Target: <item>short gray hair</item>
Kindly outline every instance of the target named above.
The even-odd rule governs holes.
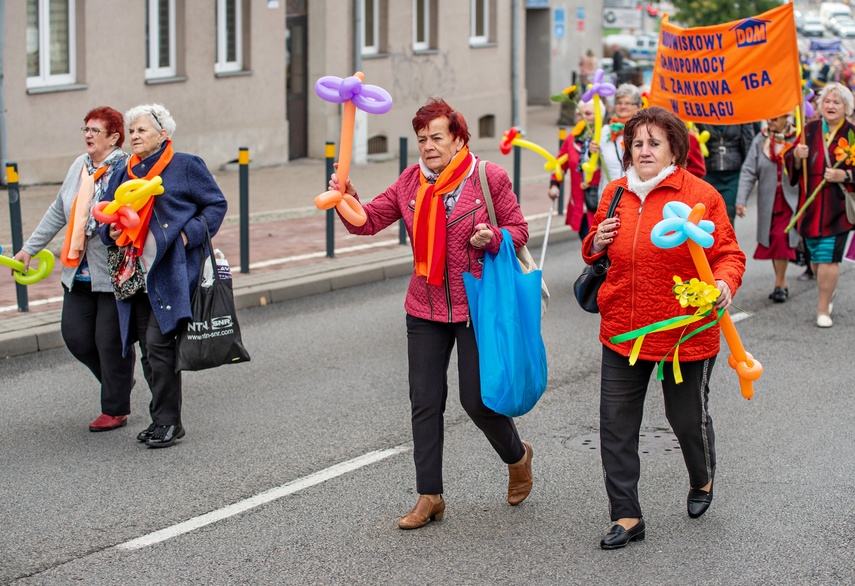
[[[157,130],[163,129],[167,131],[167,137],[171,138],[176,128],[176,124],[171,114],[162,104],[150,104],[138,105],[128,110],[125,114],[125,120],[130,127],[140,118],[144,116],[148,116]]]
[[[641,91],[637,86],[629,83],[619,85],[615,92],[614,97],[615,103],[619,98],[630,97],[639,108],[643,105]]]
[[[840,83],[834,82],[828,82],[820,91],[818,97],[817,105],[820,106],[826,95],[832,92],[836,92],[844,102],[845,106],[845,116],[851,116],[855,108],[855,100],[851,91]]]

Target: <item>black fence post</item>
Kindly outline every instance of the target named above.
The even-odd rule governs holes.
[[[565,207],[564,203],[565,191],[564,187],[565,183],[570,187],[570,182],[566,180],[571,177],[570,173],[571,171],[568,166],[568,171],[563,175],[564,179],[559,185],[559,195],[557,203],[558,211],[558,215],[562,215],[564,213]],[[559,151],[564,144],[567,134],[566,127],[560,126],[558,131],[559,143]]]
[[[240,253],[241,273],[249,273],[249,250],[250,246],[249,241],[249,152],[247,147],[240,147],[238,160],[239,166],[240,221]]]
[[[407,137],[403,136],[399,138],[399,174],[402,174],[407,167],[407,146],[408,142]],[[399,229],[399,245],[407,245],[407,234],[405,222],[404,222],[403,218],[398,221]]]
[[[23,245],[19,182],[18,170],[16,162],[6,162],[6,181],[7,185],[10,215],[13,255],[20,251]],[[28,312],[28,295],[26,287],[16,282],[16,293],[18,309],[19,312]]]
[[[326,210],[326,256],[329,258],[335,258],[334,241],[335,217],[335,211],[332,207],[331,209]],[[335,143],[327,140],[325,149],[326,157],[326,175],[324,183],[324,192],[328,191],[328,186],[329,178],[334,171],[335,149]]]
[[[513,148],[514,157],[513,162],[514,167],[513,172],[513,186],[517,197],[518,205],[521,201],[521,147],[515,145]]]

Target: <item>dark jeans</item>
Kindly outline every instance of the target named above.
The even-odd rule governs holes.
[[[629,365],[628,358],[603,345],[601,381],[600,426],[601,449],[605,483],[610,505],[611,521],[623,518],[637,518],[642,516],[638,495],[638,482],[640,474],[639,435],[645,398],[651,374],[658,362],[638,360],[633,367]],[[713,423],[708,411],[709,379],[715,361],[714,357],[706,360],[680,363],[684,382],[677,384],[674,380],[671,364],[666,365],[662,386],[666,416],[679,442],[687,469],[691,488],[701,488],[713,479],[716,463]]]
[[[89,368],[101,385],[101,412],[113,416],[121,416],[130,414],[130,395],[134,380],[135,353],[132,348],[123,358],[122,346],[116,301],[112,292],[92,292],[90,282],[76,281],[70,291],[65,286],[61,320],[61,333],[66,346],[75,358]]]
[[[465,322],[457,323],[434,322],[407,315],[409,378],[417,488],[419,494],[443,494],[442,462],[444,427],[444,414],[448,392],[447,373],[452,350],[456,342],[457,348],[460,402],[463,408],[476,425],[484,434],[502,460],[510,465],[523,459],[525,451],[512,419],[496,413],[485,406],[481,398],[478,352],[473,328]]]
[[[182,387],[181,374],[175,372],[176,332],[162,333],[154,313],[151,308],[148,296],[145,292],[139,292],[132,299],[132,312],[131,327],[135,328],[142,355],[141,359],[144,375],[152,393],[152,399],[150,405],[150,413],[154,424],[161,426],[181,424]]]

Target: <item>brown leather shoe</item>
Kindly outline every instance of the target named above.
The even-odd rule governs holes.
[[[446,507],[444,499],[440,496],[440,500],[434,504],[428,495],[420,495],[418,501],[409,514],[401,518],[398,523],[399,529],[409,530],[419,528],[434,520],[439,521],[442,519]]]
[[[105,414],[102,414],[89,425],[89,430],[93,432],[99,432],[111,430],[127,425],[127,416],[113,416]]]
[[[526,441],[522,441],[526,451],[524,459],[520,462],[516,464],[508,465],[509,473],[508,493],[507,500],[510,505],[515,506],[521,503],[529,494],[533,485],[532,463],[533,453],[533,447]]]

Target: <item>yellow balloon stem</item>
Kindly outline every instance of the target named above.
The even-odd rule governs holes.
[[[553,171],[556,176],[556,180],[560,182],[563,178],[563,171],[561,168],[561,163],[549,152],[538,144],[519,138],[514,138],[511,142],[512,145],[531,150],[539,154],[545,158],[547,162],[545,163],[544,168],[547,171]],[[566,160],[566,156],[563,154],[563,160]]]

